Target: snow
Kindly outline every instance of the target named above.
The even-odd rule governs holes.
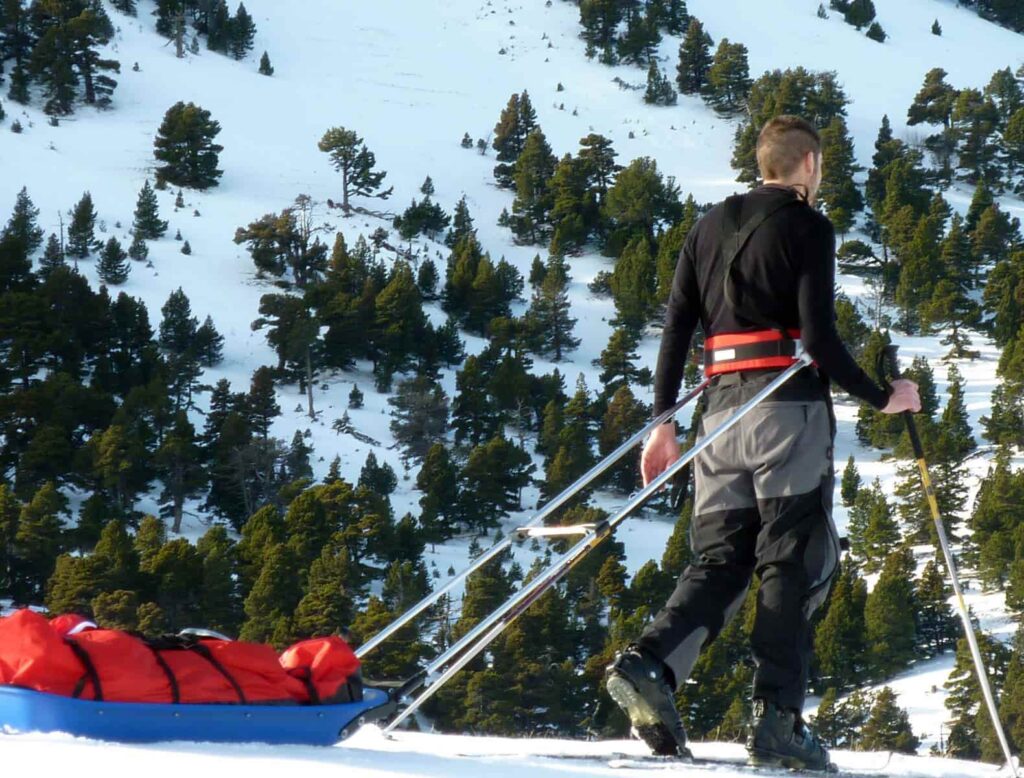
[[[540,247],[518,247],[495,221],[512,196],[493,184],[494,157],[458,146],[464,132],[486,139],[509,95],[528,88],[548,139],[557,155],[576,150],[579,138],[594,131],[610,137],[622,163],[647,155],[701,203],[741,190],[730,167],[734,122],[717,117],[699,99],[683,96],[674,108],[647,107],[636,91],[619,89],[612,78],[643,84],[645,72],[629,66],[609,68],[585,60],[574,3],[482,0],[352,2],[247,0],[259,29],[253,54],[242,64],[204,50],[179,61],[153,30],[152,3],[142,0],[138,20],[109,11],[120,31],[110,51],[123,64],[113,110],[99,113],[84,108],[52,128],[39,110],[4,102],[9,117],[0,128],[0,214],[26,184],[48,233],[87,188],[101,216],[99,237],[117,236],[126,246],[136,194],[153,170],[152,139],[166,109],[178,100],[195,101],[221,123],[223,180],[209,192],[185,191],[186,209],[173,211],[174,191],[158,192],[162,216],[171,222],[167,238],[150,244],[151,269],[137,263],[122,290],[145,301],[155,328],[168,293],[182,286],[201,321],[209,313],[226,340],[224,363],[206,373],[206,382],[228,378],[236,391],[246,388],[253,369],[277,361],[263,334],[249,329],[262,295],[276,290],[269,281],[256,279],[250,256],[232,241],[235,228],[291,204],[300,192],[320,202],[339,197],[340,181],[315,143],[330,126],[342,125],[359,131],[397,192],[389,202],[364,201],[365,206],[400,212],[428,173],[446,210],[465,194],[483,246],[496,258],[504,256],[525,273]],[[996,69],[1022,63],[1021,37],[945,0],[875,0],[878,17],[891,39],[881,46],[843,22],[838,12],[821,21],[808,0],[689,0],[688,6],[717,42],[725,36],[748,46],[752,73],[800,65],[812,70],[835,70],[851,102],[848,121],[861,165],[868,166],[881,115],[888,114],[897,138],[923,138],[925,128],[906,128],[905,112],[929,68],[943,66],[952,85],[983,87]],[[140,757],[155,774],[232,769],[238,764],[276,775],[284,769],[365,775],[562,774],[613,774],[593,765],[553,764],[535,757],[545,749],[637,750],[637,743],[579,744],[403,734],[393,743],[369,728],[339,749],[202,746],[114,747],[56,736],[6,737],[3,756],[18,765],[43,758],[57,770],[82,769],[102,761],[105,773],[135,770]],[[296,431],[310,430],[317,478],[339,454],[344,477],[354,481],[371,447],[335,433],[329,425],[344,412],[353,381],[364,393],[365,407],[348,412],[355,427],[382,443],[372,449],[400,475],[394,513],[419,512],[414,469],[406,473],[390,434],[387,396],[376,393],[367,363],[353,371],[322,376],[315,393],[319,419],[309,420],[298,386],[278,387],[282,413],[272,433],[288,442]],[[573,311],[582,345],[559,369],[570,391],[580,373],[592,391],[599,386],[596,360],[611,333],[612,302],[592,296],[585,285],[611,261],[590,253],[571,262]],[[949,655],[922,663],[891,682],[928,750],[944,718],[942,683],[953,663]],[[855,441],[856,406],[840,398],[835,459],[840,469],[852,452],[865,481],[878,477],[891,495],[896,467]],[[662,553],[673,519],[649,509],[621,528],[630,573]],[[981,359],[961,363],[970,418],[978,443],[995,378],[997,349],[976,336]],[[1003,595],[970,588],[966,596],[985,628],[1008,640],[1014,628],[1003,607]],[[315,219],[353,241],[390,222],[366,216],[343,217],[321,205]],[[940,397],[946,385],[940,338],[896,338],[904,361],[923,353],[935,368]],[[467,562],[470,537],[461,537],[426,552],[443,581]],[[896,760],[904,774],[979,775],[990,768],[938,760]],[[195,540],[212,520],[190,502],[183,535]],[[972,499],[992,452],[984,444],[970,463]],[[539,495],[533,488],[524,495],[524,510],[508,519],[504,531],[527,521]],[[839,281],[850,298],[865,303],[871,294],[857,278],[842,276]],[[659,341],[653,328],[640,347],[642,363],[653,365]],[[276,69],[272,79],[256,74],[256,60],[266,48]],[[961,186],[946,194],[954,208],[965,211],[971,192]],[[663,67],[674,68],[678,37],[662,42]],[[422,256],[446,257],[443,246],[417,241]],[[626,499],[599,492],[598,503],[611,511]],[[172,237],[179,228],[194,250],[187,258]],[[872,755],[840,755],[841,764],[869,763]],[[524,545],[515,554],[525,570],[533,553]],[[1024,217],[1020,200],[1003,201],[1012,214]],[[836,496],[836,521],[842,531],[847,518]],[[454,392],[454,370],[441,380],[450,397]],[[137,507],[156,513],[155,498],[146,496]],[[535,372],[548,372],[557,366],[538,357]],[[16,117],[26,128],[20,136],[6,130]],[[481,338],[466,337],[470,354],[483,346]],[[944,28],[942,38],[929,33],[935,16]],[[95,260],[80,263],[95,284]],[[445,318],[437,305],[428,310],[435,324]],[[650,390],[637,389],[641,399],[651,402]]]
[[[556,778],[590,776],[637,778],[651,774],[695,778],[709,774],[722,778],[757,775],[749,770],[726,765],[654,765],[640,767],[618,766],[600,757],[615,755],[644,755],[644,747],[636,741],[577,741],[402,733],[390,741],[376,726],[366,725],[342,745],[328,748],[250,744],[210,744],[175,742],[146,745],[120,745],[56,735],[27,734],[5,736],[3,742],[5,764],[16,770],[46,765],[48,773],[117,776],[137,774],[142,761],[150,778],[176,778],[181,775],[218,775],[241,770],[253,778],[288,774],[332,778],[340,775],[364,778],[383,778],[391,776],[444,776],[448,778],[520,778],[525,772],[536,778]],[[992,765],[934,758],[872,753],[834,752],[833,759],[840,768],[894,776],[931,776],[935,778],[965,778],[992,775],[997,769]],[[746,755],[740,744],[694,743],[692,747],[695,757],[740,760]],[[598,757],[594,759],[551,759],[549,756],[565,755]]]

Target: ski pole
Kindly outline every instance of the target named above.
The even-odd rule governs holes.
[[[906,411],[901,414],[904,418],[907,431],[918,467],[923,490],[927,500],[955,595],[959,613],[970,649],[981,689],[994,727],[1011,772],[1015,778],[1018,774],[999,715],[967,606],[964,600],[953,556],[951,551],[915,422],[911,413]],[[883,351],[883,356],[888,372],[896,380],[900,375],[896,345],[886,345]],[[881,374],[882,381],[888,386],[884,369]]]
[[[536,527],[585,487],[619,461],[652,430],[670,419],[686,405],[701,394],[708,384],[710,379],[705,379],[702,383],[628,439],[544,506],[523,528]],[[448,581],[445,585],[429,593],[372,638],[355,650],[356,657],[361,658],[372,650],[458,585],[470,575],[511,546],[514,539],[510,536],[503,539],[482,554],[468,567]]]
[[[432,696],[456,673],[477,655],[534,602],[555,584],[632,513],[660,489],[680,470],[690,462],[702,451],[723,435],[797,372],[812,362],[812,358],[804,351],[797,358],[796,362],[780,374],[718,427],[699,441],[668,468],[639,492],[614,516],[598,525],[567,552],[560,557],[543,573],[527,584],[498,609],[478,624],[427,667],[424,672],[424,680],[446,667],[443,673],[435,680],[383,729],[385,733],[391,732]]]

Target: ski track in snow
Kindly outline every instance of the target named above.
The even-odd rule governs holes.
[[[170,220],[169,236],[150,245],[151,269],[136,262],[122,291],[145,300],[155,329],[167,294],[181,285],[200,320],[209,313],[226,339],[224,363],[203,376],[209,384],[224,376],[240,391],[257,366],[277,362],[262,333],[249,330],[261,295],[275,290],[269,281],[256,279],[249,254],[231,241],[236,227],[286,207],[302,192],[321,202],[339,195],[339,180],[315,144],[327,127],[342,125],[359,131],[395,189],[393,199],[362,204],[400,213],[428,173],[435,181],[437,201],[448,210],[465,193],[482,245],[496,258],[504,256],[526,274],[539,247],[517,246],[495,220],[513,196],[493,186],[494,157],[458,147],[463,133],[487,138],[510,94],[527,88],[555,155],[577,151],[579,138],[593,131],[611,138],[622,164],[645,154],[701,203],[741,190],[729,165],[735,123],[716,115],[698,99],[681,95],[675,108],[646,106],[637,91],[619,89],[611,79],[643,84],[644,72],[630,65],[609,68],[584,59],[575,6],[566,2],[459,0],[438,4],[393,0],[343,4],[314,0],[284,5],[276,0],[249,0],[247,5],[259,28],[253,54],[241,64],[204,50],[179,61],[153,30],[152,3],[142,0],[137,20],[107,8],[119,32],[108,52],[123,65],[112,111],[99,113],[83,107],[54,129],[38,109],[3,101],[8,117],[0,127],[0,215],[5,219],[19,189],[27,184],[47,233],[88,188],[99,212],[98,238],[118,237],[126,246],[137,192],[153,170],[152,139],[166,109],[177,100],[195,100],[222,124],[221,185],[207,192],[185,191],[186,209],[174,212],[174,189],[158,193],[162,217]],[[860,164],[868,167],[881,115],[888,114],[897,138],[921,139],[928,129],[905,127],[905,113],[929,68],[943,66],[952,85],[983,87],[996,69],[1022,63],[1022,38],[944,0],[875,0],[879,20],[891,37],[883,46],[869,40],[832,12],[823,22],[809,0],[766,0],[760,3],[690,0],[688,5],[717,43],[723,36],[749,47],[751,74],[800,65],[812,70],[835,70],[851,102],[848,121]],[[315,774],[346,768],[351,775],[460,775],[480,772],[482,766],[451,755],[454,748],[493,748],[483,767],[485,775],[629,773],[495,756],[502,749],[566,748],[555,741],[460,740],[405,734],[394,744],[365,731],[339,750],[209,746],[110,747],[58,737],[21,736],[4,740],[4,760],[40,755],[88,774],[102,762],[116,772],[151,752],[154,773],[263,764],[276,771],[287,764]],[[387,397],[376,392],[366,363],[351,372],[323,375],[315,397],[320,419],[310,422],[297,386],[278,387],[282,413],[272,433],[288,442],[296,430],[310,430],[315,474],[321,478],[337,453],[345,477],[355,482],[370,447],[334,433],[329,425],[344,412],[353,382],[365,393],[365,407],[348,412],[357,429],[384,443],[375,453],[400,475],[394,514],[419,511],[414,468],[406,474],[389,432]],[[612,301],[592,297],[585,285],[611,261],[592,252],[571,260],[571,300],[582,345],[560,369],[570,390],[581,372],[592,390],[599,387],[597,359],[611,331]],[[949,655],[920,663],[890,683],[908,709],[926,753],[946,716],[941,685],[953,664]],[[836,462],[840,470],[852,452],[865,482],[877,477],[891,495],[896,468],[855,441],[856,406],[839,399]],[[649,509],[624,524],[617,535],[626,545],[630,573],[661,554],[673,520]],[[966,402],[977,440],[995,381],[996,348],[976,337],[981,359],[959,365],[966,381]],[[1008,640],[1014,628],[1003,609],[1003,595],[970,588],[966,595],[985,628]],[[930,358],[941,396],[946,386],[940,338],[897,338],[905,365],[917,353]],[[322,206],[316,217],[352,242],[388,222],[360,215],[346,219]],[[441,581],[467,563],[468,536],[426,551]],[[192,501],[182,534],[195,541],[211,522]],[[928,760],[933,775],[972,775],[990,768]],[[526,521],[540,496],[536,488],[524,490],[523,511],[507,519],[506,530]],[[985,445],[971,463],[970,500],[989,465]],[[843,291],[863,304],[871,296],[861,280],[840,275]],[[666,37],[660,48],[664,69],[673,74],[679,38]],[[653,366],[659,341],[654,327],[640,346],[641,363]],[[965,212],[972,191],[960,185],[946,195],[955,209]],[[266,48],[277,72],[269,79],[256,74],[256,61]],[[443,268],[445,247],[420,240],[417,244]],[[598,491],[596,503],[613,510],[626,498]],[[194,250],[187,258],[171,237],[179,228]],[[525,570],[533,555],[526,545],[515,553]],[[95,285],[95,257],[79,264]],[[1007,199],[1003,206],[1024,218],[1022,201]],[[465,336],[469,354],[482,349],[483,339]],[[434,303],[426,308],[434,324],[446,318]],[[453,369],[442,378],[449,397],[455,392]],[[154,513],[158,505],[150,494],[137,507]],[[535,372],[549,372],[556,365],[536,357]],[[847,517],[837,498],[835,516],[841,531]],[[930,35],[930,20],[938,17],[943,36]],[[26,127],[20,136],[8,130],[15,117]],[[922,566],[932,551],[921,547],[917,555]],[[637,389],[639,398],[651,402],[651,390]]]

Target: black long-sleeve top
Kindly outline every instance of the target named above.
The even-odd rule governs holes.
[[[679,257],[670,294],[654,383],[654,412],[656,416],[676,403],[691,339],[699,321],[706,335],[762,330],[766,321],[777,327],[800,329],[803,345],[825,375],[850,394],[880,409],[888,403],[888,393],[871,380],[852,357],[836,331],[834,301],[835,261],[835,235],[830,220],[803,201],[780,209],[756,230],[733,265],[731,291],[735,308],[727,303],[722,285],[726,259],[723,241],[724,204],[718,203],[691,229]],[[796,196],[790,188],[774,185],[763,185],[744,195],[739,221],[741,225],[755,212]]]

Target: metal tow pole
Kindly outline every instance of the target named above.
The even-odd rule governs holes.
[[[605,472],[623,457],[653,429],[672,418],[681,409],[701,394],[710,381],[706,378],[702,383],[628,439],[544,506],[522,529],[541,526],[546,518],[552,514],[592,481]],[[356,656],[361,659],[402,627],[456,587],[470,575],[510,547],[515,539],[510,536],[503,539],[475,559],[473,563],[442,586],[427,595],[372,638],[364,643],[355,650]]]
[[[812,362],[812,358],[804,351],[796,357],[797,361],[778,376],[714,430],[699,441],[667,469],[639,492],[613,517],[600,524],[557,560],[542,574],[527,584],[503,605],[483,620],[427,667],[424,673],[425,679],[448,666],[441,675],[435,680],[383,729],[384,733],[390,733],[442,687],[451,677],[476,656],[524,611],[558,581],[590,551],[614,531],[617,526],[668,482],[675,474],[732,427],[796,373]]]
[[[959,613],[970,649],[981,689],[996,733],[1012,774],[1016,778],[1018,773],[1005,732],[999,717],[997,707],[968,610],[964,600],[955,564],[939,509],[922,446],[912,414],[907,411],[902,413],[918,467],[922,485],[930,510],[955,595]],[[897,380],[900,376],[896,345],[889,345],[884,348],[884,360],[890,374]],[[882,378],[888,384],[883,373]]]

